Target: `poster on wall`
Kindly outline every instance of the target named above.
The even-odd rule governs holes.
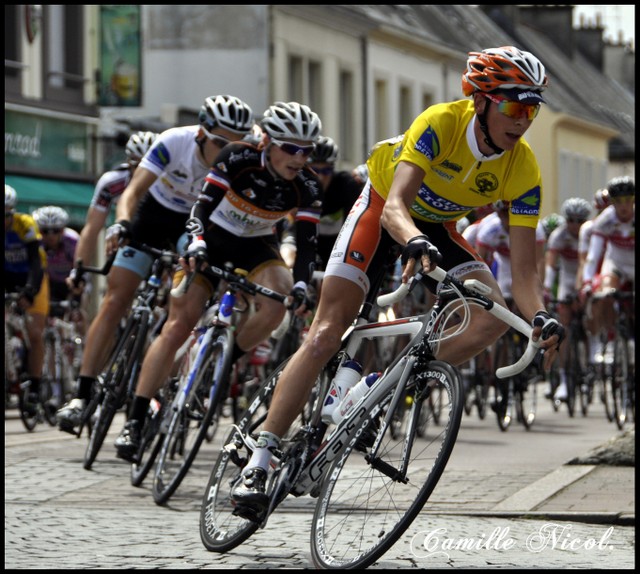
[[[141,44],[140,21],[140,7],[136,5],[102,5],[100,9],[101,35],[101,64],[99,104],[103,106],[141,106]]]

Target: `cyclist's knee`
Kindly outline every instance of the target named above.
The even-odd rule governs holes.
[[[339,350],[344,330],[332,321],[321,321],[313,326],[304,341],[303,346],[311,353],[313,358],[328,360]]]

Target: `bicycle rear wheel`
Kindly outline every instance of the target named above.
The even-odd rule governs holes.
[[[200,534],[203,544],[207,550],[222,553],[235,548],[251,536],[260,527],[258,523],[236,516],[233,512],[235,507],[231,499],[231,490],[241,481],[241,474],[252,453],[251,447],[243,442],[243,435],[256,439],[261,426],[265,419],[274,388],[288,360],[287,359],[271,373],[249,401],[249,406],[229,433],[214,465],[205,489],[200,515]]]
[[[215,416],[218,409],[228,394],[231,370],[232,334],[226,329],[221,329],[212,339],[202,358],[202,362],[193,382],[193,386],[182,408],[177,408],[176,402],[168,408],[175,408],[156,464],[152,492],[154,500],[157,504],[163,504],[171,497],[186,475],[207,435],[213,437],[216,429],[209,428],[214,424],[217,426],[219,418]],[[183,380],[177,392],[178,396],[182,393],[186,380]]]
[[[414,373],[408,383],[408,391],[415,393],[407,433],[396,441],[388,431],[376,438],[380,445],[375,461],[368,460],[368,454],[359,449],[358,438],[354,437],[336,459],[323,482],[314,514],[311,531],[311,553],[314,564],[318,567],[331,569],[366,568],[387,551],[408,528],[427,501],[444,470],[455,443],[462,417],[464,396],[457,370],[447,364],[436,360],[429,363],[424,371]],[[425,439],[416,438],[415,423],[419,419],[420,409],[427,407],[427,401],[421,399],[421,395],[427,395],[431,389],[439,391],[442,406],[440,424],[437,428],[434,422],[431,436]],[[390,403],[393,393],[389,393],[381,403],[382,408]],[[400,467],[406,464],[406,474],[402,476]]]

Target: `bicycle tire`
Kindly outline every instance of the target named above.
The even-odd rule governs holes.
[[[543,378],[535,370],[526,374],[521,374],[518,383],[519,387],[516,392],[516,403],[518,411],[518,418],[522,423],[526,430],[530,430],[534,423],[536,417],[537,407],[537,382]],[[536,369],[532,365],[530,369]]]
[[[20,420],[22,421],[23,425],[27,431],[32,432],[38,424],[40,405],[38,405],[35,413],[31,413],[26,409],[27,397],[30,391],[30,381],[26,381],[20,384],[20,389],[18,397],[18,404]]]
[[[201,541],[208,551],[224,553],[240,545],[259,529],[260,524],[233,514],[234,506],[231,499],[231,492],[241,479],[242,471],[252,454],[242,440],[242,435],[251,435],[256,439],[258,431],[266,416],[274,388],[288,362],[288,358],[272,371],[249,401],[248,407],[236,426],[232,427],[225,440],[211,472],[205,489],[200,513],[199,526]]]
[[[52,336],[45,331],[44,342],[44,350],[43,365],[41,377],[41,395],[44,417],[49,425],[55,427],[57,423],[56,416],[56,409],[50,401],[53,399],[54,394],[53,389],[56,384],[59,386],[61,401],[63,398],[62,392],[61,361],[61,353],[56,353],[55,345],[55,341]]]
[[[354,437],[335,460],[325,476],[315,508],[311,531],[311,556],[315,567],[331,569],[366,568],[388,551],[409,527],[428,500],[442,475],[455,444],[462,417],[464,396],[458,372],[449,364],[435,360],[429,362],[424,370],[409,378],[408,387],[420,393],[417,379],[425,384],[425,389],[433,387],[439,390],[443,400],[441,432],[428,440],[418,439],[409,426],[407,441],[395,441],[388,432],[375,438],[380,447],[376,454],[381,463],[372,465],[367,462],[366,454],[358,448],[358,438]],[[402,462],[408,465],[406,479],[391,477]],[[424,401],[414,400],[411,414],[412,420],[417,420]],[[381,406],[388,405],[392,397],[393,391],[380,402]],[[403,454],[409,454],[409,461],[403,461]]]
[[[514,382],[513,378],[499,380],[495,380],[495,401],[492,407],[496,414],[498,426],[502,432],[506,432],[510,426],[514,413],[514,395],[513,391],[514,387]],[[513,340],[508,336],[500,338],[496,343],[496,357],[502,358],[502,364],[513,364],[514,353],[509,343]]]
[[[627,342],[625,338],[618,332],[613,341],[614,346],[613,361],[611,368],[611,375],[610,379],[612,387],[612,393],[614,412],[614,420],[619,430],[624,430],[625,424],[629,417],[629,412],[630,408],[628,387],[629,375],[629,358]]]
[[[134,362],[143,349],[145,340],[144,333],[141,328],[143,324],[138,319],[130,318],[121,337],[118,342],[103,376],[103,387],[104,393],[98,417],[94,423],[89,436],[89,441],[84,456],[83,467],[89,470],[97,457],[106,437],[116,413],[127,401],[126,395],[128,380],[133,368]]]
[[[578,388],[580,384],[581,374],[578,362],[578,351],[576,347],[577,342],[574,337],[575,333],[571,333],[566,352],[565,369],[567,392],[566,404],[569,417],[572,418],[575,416],[575,409],[577,400]]]
[[[492,356],[490,351],[485,349],[475,360],[476,365],[475,390],[475,402],[479,419],[484,420],[486,416],[489,392],[494,376],[492,365]]]
[[[154,411],[149,407],[150,412],[145,419],[144,425],[140,434],[140,445],[135,461],[131,463],[131,486],[140,486],[149,473],[155,463],[165,438],[165,434],[160,431],[164,417],[168,417],[167,413],[173,401],[176,386],[171,378],[164,386],[160,395],[157,399],[160,405],[158,410]]]
[[[155,502],[159,505],[166,503],[176,490],[188,472],[203,442],[210,431],[210,426],[219,422],[215,416],[220,404],[225,400],[228,393],[231,372],[232,334],[224,327],[215,333],[206,351],[192,387],[189,400],[181,409],[174,412],[161,448],[154,473],[152,493]],[[177,392],[182,393],[182,386]]]

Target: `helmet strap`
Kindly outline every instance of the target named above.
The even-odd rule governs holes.
[[[477,114],[478,119],[480,128],[484,135],[484,142],[488,145],[494,150],[496,154],[501,154],[504,150],[496,145],[493,141],[489,133],[488,125],[486,119],[488,112],[489,107],[492,102],[485,98],[486,103],[484,111],[482,114]]]

